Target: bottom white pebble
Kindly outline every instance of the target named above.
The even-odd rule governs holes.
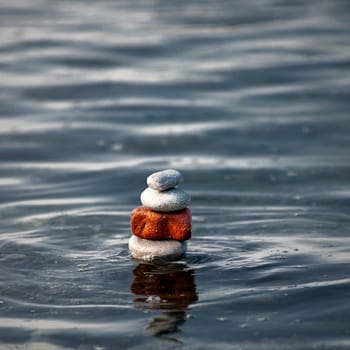
[[[131,254],[134,258],[139,259],[150,261],[158,259],[175,260],[182,258],[185,254],[187,246],[187,242],[183,242],[174,240],[149,240],[140,238],[134,235],[133,234],[129,240],[129,249]]]

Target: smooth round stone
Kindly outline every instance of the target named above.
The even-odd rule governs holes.
[[[186,242],[182,242],[174,240],[149,240],[140,238],[134,235],[133,234],[129,240],[129,249],[133,257],[137,259],[145,260],[150,261],[158,259],[172,260],[176,260],[181,259],[184,255],[186,251],[187,246]]]
[[[169,169],[161,171],[151,174],[147,179],[147,185],[153,189],[155,190],[162,191],[172,188],[176,187],[177,185],[183,181],[183,177],[181,173],[179,171],[172,169]]]
[[[159,211],[175,211],[186,208],[190,200],[190,196],[184,191],[176,188],[174,188],[164,191],[159,191],[148,187],[142,193],[140,198],[143,205],[148,208],[152,210]]]

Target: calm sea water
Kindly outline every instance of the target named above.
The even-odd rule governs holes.
[[[348,0],[312,1],[249,0],[245,1],[98,1],[0,0],[0,348],[8,349],[350,349],[350,4]],[[150,173],[171,167],[180,170],[186,178],[182,188],[192,195],[193,235],[185,260],[170,264],[145,264],[131,259],[126,245],[130,236],[129,216],[132,209],[140,204],[139,195],[146,186],[145,179]]]

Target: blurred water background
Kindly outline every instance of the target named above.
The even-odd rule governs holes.
[[[350,205],[350,89],[350,2],[346,0],[308,0],[184,1],[136,0],[98,1],[0,0],[0,348],[8,349],[349,349],[350,345]],[[130,236],[129,216],[132,209],[140,204],[139,197],[149,173],[173,167],[184,174],[183,188],[192,196],[193,234],[185,260],[171,264],[144,264],[131,259],[126,245]]]

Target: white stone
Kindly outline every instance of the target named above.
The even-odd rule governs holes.
[[[140,238],[134,235],[133,234],[129,240],[129,249],[133,257],[137,259],[145,260],[150,261],[159,259],[172,260],[177,260],[182,258],[185,254],[187,246],[187,243],[185,242],[174,240],[149,240]]]
[[[181,173],[179,171],[172,169],[169,169],[157,172],[156,172],[147,177],[147,185],[153,189],[156,190],[163,191],[175,187],[183,181],[183,177]]]
[[[174,188],[164,191],[159,191],[148,187],[142,193],[140,197],[142,204],[146,207],[152,210],[159,211],[174,211],[186,208],[190,200],[190,196],[184,191],[176,188]]]

